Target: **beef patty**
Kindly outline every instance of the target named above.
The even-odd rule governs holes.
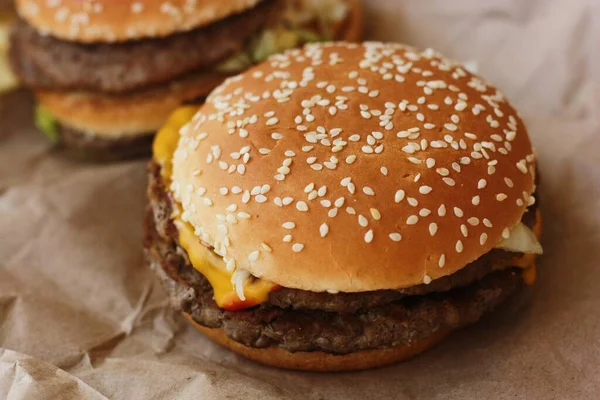
[[[42,35],[33,27],[21,20],[16,24],[11,37],[11,62],[13,69],[26,86],[35,88],[79,90],[86,90],[119,93],[166,82],[190,72],[210,67],[238,51],[243,49],[250,37],[262,27],[266,20],[273,0],[265,0],[252,9],[208,26],[162,38],[116,43],[83,44],[65,41],[49,36]]]
[[[228,337],[247,346],[260,348],[276,345],[288,351],[323,351],[336,354],[344,354],[361,350],[408,344],[427,337],[441,329],[452,329],[474,322],[501,302],[521,284],[521,274],[515,268],[492,272],[491,266],[501,257],[510,257],[510,253],[494,250],[452,276],[441,278],[428,285],[419,285],[408,289],[336,294],[316,293],[295,289],[281,288],[272,292],[267,302],[249,309],[238,311],[229,311],[219,308],[213,299],[212,288],[204,276],[191,265],[184,250],[177,245],[177,230],[170,218],[171,204],[160,175],[160,166],[151,162],[149,170],[149,182],[148,195],[150,202],[145,225],[145,245],[147,260],[162,281],[174,306],[187,313],[199,324],[212,328],[223,328]]]

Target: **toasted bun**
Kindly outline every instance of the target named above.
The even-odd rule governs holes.
[[[164,123],[171,112],[184,103],[203,98],[215,86],[224,79],[224,75],[216,74],[202,73],[179,80],[167,85],[126,95],[115,96],[85,92],[70,92],[39,90],[35,93],[38,103],[44,107],[62,124],[80,131],[108,138],[152,132],[156,131]]]
[[[223,330],[219,328],[215,329],[207,328],[194,322],[188,314],[184,313],[185,317],[190,321],[195,328],[218,344],[254,361],[280,368],[320,372],[328,372],[362,370],[379,367],[406,360],[433,347],[452,331],[446,330],[440,330],[430,337],[415,342],[409,346],[401,346],[371,350],[365,350],[343,355],[335,355],[323,352],[300,352],[292,353],[278,347],[260,348],[253,348],[245,346],[227,337]]]
[[[261,0],[201,0],[197,1],[179,0],[96,0],[92,2],[77,0],[50,1],[44,0],[16,0],[16,5],[19,15],[40,31],[62,39],[83,42],[112,42],[166,36],[176,32],[185,31],[210,24],[253,7]]]
[[[312,291],[351,292],[409,287],[453,273],[492,249],[521,219],[534,189],[535,160],[525,126],[512,106],[496,88],[432,51],[421,52],[399,45],[372,43],[361,45],[336,43],[311,45],[275,57],[237,77],[228,80],[211,94],[202,108],[184,129],[173,159],[172,189],[183,210],[182,217],[194,226],[200,239],[211,245],[230,263],[281,286]]]

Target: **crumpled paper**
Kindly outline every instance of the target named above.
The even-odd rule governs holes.
[[[148,269],[144,268],[141,249],[145,183],[145,161],[104,165],[85,165],[62,158],[31,126],[31,97],[23,91],[0,98],[0,347],[0,399],[162,399],[166,398],[247,399],[369,399],[558,398],[581,399],[600,398],[600,267],[600,90],[598,84],[598,8],[594,1],[431,0],[427,1],[365,0],[370,39],[402,41],[420,47],[432,47],[465,62],[502,89],[521,111],[539,156],[541,203],[545,226],[543,241],[545,254],[541,261],[537,285],[509,302],[480,323],[456,333],[438,347],[406,363],[361,373],[318,374],[283,371],[255,364],[214,345],[166,308],[166,297]]]

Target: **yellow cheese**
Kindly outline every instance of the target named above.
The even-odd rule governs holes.
[[[278,287],[276,284],[262,279],[248,279],[244,285],[244,300],[240,299],[231,282],[232,272],[227,271],[223,259],[203,245],[195,234],[192,225],[180,219],[176,213],[173,217],[179,234],[179,244],[187,253],[191,263],[209,282],[213,289],[215,302],[223,309],[232,310],[237,310],[249,307],[265,302],[268,298],[270,292]],[[160,130],[155,138],[153,145],[154,158],[161,166],[161,171],[164,181],[169,182],[172,170],[171,159],[179,141],[179,131],[193,116],[197,112],[198,106],[186,106],[176,110]]]
[[[167,121],[159,131],[155,137],[153,144],[153,154],[154,158],[161,166],[161,172],[166,181],[170,180],[172,169],[171,160],[179,141],[179,131],[185,124],[189,122],[198,110],[198,106],[185,106],[177,109],[170,115]]]
[[[262,303],[268,300],[268,294],[278,286],[271,282],[261,279],[248,280],[244,286],[244,292],[245,300],[240,300],[232,285],[231,280],[232,273],[227,271],[223,259],[201,244],[198,238],[189,224],[177,218],[176,225],[179,231],[179,243],[186,251],[193,266],[205,276],[212,286],[214,293],[214,298],[219,307],[230,310],[241,309]]]

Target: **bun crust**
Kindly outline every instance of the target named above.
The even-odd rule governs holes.
[[[68,92],[44,90],[34,92],[38,103],[48,110],[62,125],[70,127],[82,132],[91,133],[95,135],[109,138],[153,132],[160,128],[173,110],[185,103],[203,98],[217,85],[225,78],[221,74],[201,73],[174,82],[170,84],[147,90],[124,95],[114,96],[88,92]]]
[[[221,328],[215,329],[207,328],[194,322],[188,314],[183,314],[193,326],[216,343],[254,361],[275,367],[287,369],[321,372],[352,371],[381,367],[387,365],[407,360],[433,347],[452,331],[442,330],[427,338],[416,342],[412,345],[372,350],[365,350],[343,355],[335,355],[323,352],[300,352],[292,353],[277,347],[261,348],[253,348],[245,346],[228,338]]]
[[[226,82],[212,94],[183,131],[173,159],[172,189],[183,209],[182,218],[194,226],[199,239],[213,246],[229,263],[282,286],[318,292],[353,292],[410,287],[452,274],[492,249],[521,219],[534,190],[535,159],[525,126],[512,106],[496,88],[431,50],[421,52],[408,46],[374,43],[360,44],[316,44],[278,56]]]
[[[261,0],[203,0],[191,2],[187,0],[96,0],[92,2],[77,0],[64,0],[57,2],[42,0],[16,0],[16,5],[19,15],[40,31],[62,39],[87,43],[96,42],[113,42],[155,37],[163,37],[178,32],[189,30],[214,23],[232,15],[254,7]]]

